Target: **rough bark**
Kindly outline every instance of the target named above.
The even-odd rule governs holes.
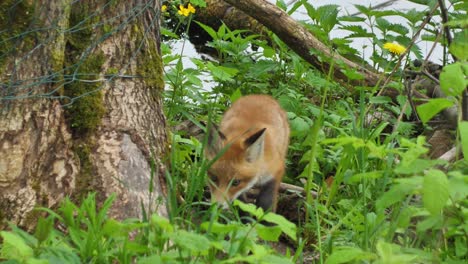
[[[216,15],[218,18],[225,19],[232,17],[238,17],[234,21],[240,20],[245,28],[251,28],[255,32],[261,32],[261,28],[256,20],[272,31],[294,51],[305,60],[318,69],[327,74],[333,65],[332,73],[335,79],[341,82],[355,85],[374,86],[378,84],[379,78],[378,74],[355,63],[335,53],[328,47],[318,40],[310,31],[293,19],[285,12],[273,4],[263,0],[223,0],[233,6],[226,5],[217,0],[208,1],[212,6],[208,8],[212,11],[207,11],[208,14]],[[364,80],[350,80],[343,72],[343,67],[356,69],[363,76]],[[245,15],[240,14],[240,10],[252,18],[245,18]],[[228,25],[236,28],[236,25]],[[314,51],[312,55],[311,50]]]
[[[33,226],[37,212],[32,210],[37,206],[56,207],[63,197],[70,196],[78,199],[90,191],[96,191],[100,200],[115,192],[117,197],[110,215],[120,218],[141,217],[143,204],[148,210],[166,215],[164,203],[157,206],[156,201],[164,201],[161,158],[166,151],[166,127],[160,94],[163,87],[161,59],[159,52],[159,1],[104,1],[38,0],[32,14],[35,24],[30,24],[29,28],[34,34],[34,38],[16,38],[14,50],[9,49],[6,61],[0,61],[0,85],[3,89],[0,93],[0,228],[7,221],[29,228]],[[87,116],[80,116],[79,105],[87,100],[98,103],[86,109],[97,120],[93,126],[82,128],[76,126]],[[69,36],[84,29],[92,29],[88,38],[77,41],[88,44],[81,50],[73,50]],[[72,89],[82,87],[90,82],[98,88],[87,95],[75,95],[72,101],[56,99],[69,96]],[[85,69],[88,61],[99,62],[98,70],[90,73],[93,78],[74,74]],[[75,12],[82,12],[84,17],[95,17],[71,29],[72,19],[77,17]],[[152,157],[156,165],[153,178],[151,166]],[[63,107],[61,103],[71,103],[71,107]],[[92,114],[102,108],[102,114]],[[150,184],[154,185],[154,191],[150,193]],[[84,9],[76,5],[87,5]]]
[[[256,17],[252,17],[240,10],[234,7],[222,0],[206,0],[207,8],[199,8],[197,15],[197,20],[210,25],[220,25],[220,20],[221,20],[228,25],[230,29],[248,29],[255,33],[260,34],[266,34],[265,27],[254,18]]]
[[[57,100],[37,99],[27,99],[23,100],[0,101],[1,112],[0,119],[0,218],[27,227],[30,223],[33,208],[38,205],[50,207],[55,205],[65,196],[71,194],[75,187],[75,183],[78,172],[78,165],[71,148],[71,135],[68,130],[60,104]],[[27,42],[20,43],[17,52],[11,54],[5,63],[1,78],[3,90],[2,99],[13,95],[18,97],[27,95],[27,86],[33,86],[36,94],[43,93],[50,88],[50,84],[35,84],[33,78],[48,75],[53,63],[52,54],[64,52],[65,43],[63,32],[51,31],[43,31],[38,34],[41,39],[48,39],[56,45],[44,46],[39,46],[32,52],[26,48]],[[69,14],[58,1],[45,1],[39,1],[39,7],[34,15],[48,27],[53,23],[66,28]],[[17,90],[14,94],[4,92],[12,89]],[[62,4],[69,4],[69,0]]]

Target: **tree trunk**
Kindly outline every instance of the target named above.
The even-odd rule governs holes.
[[[160,204],[156,209],[156,201],[164,202],[162,157],[166,150],[166,125],[163,113],[161,93],[164,86],[159,48],[159,18],[160,2],[134,0],[122,1],[93,0],[89,1],[53,0],[23,1],[10,0],[0,4],[0,28],[9,28],[7,32],[0,33],[0,42],[5,43],[0,61],[0,213],[0,226],[8,221],[30,228],[34,223],[38,212],[33,210],[36,206],[55,207],[65,195],[79,200],[90,191],[96,191],[101,201],[112,193],[118,194],[110,215],[119,218],[142,216],[142,206],[148,211],[166,215],[165,203]]]

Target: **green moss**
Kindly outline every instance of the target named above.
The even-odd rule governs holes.
[[[105,108],[103,104],[103,96],[100,90],[102,83],[100,82],[89,82],[97,79],[101,71],[101,67],[104,61],[104,56],[102,52],[95,55],[92,55],[86,59],[72,72],[68,73],[77,77],[78,79],[64,86],[64,94],[73,100],[71,105],[66,108],[66,117],[73,132],[74,136],[85,136],[88,134],[93,132],[100,124],[101,120],[105,113]],[[86,80],[86,82],[80,81],[80,79]]]
[[[65,55],[63,51],[64,50],[53,49],[51,53],[51,55],[52,61],[51,59],[52,65],[52,69],[53,71],[58,73],[58,72],[62,71],[65,60]]]
[[[145,41],[146,47],[141,50],[137,59],[141,62],[138,69],[138,75],[142,76],[146,84],[154,90],[154,96],[158,96],[160,91],[164,89],[163,69],[162,60],[159,52],[155,42],[151,41],[144,40],[141,31],[138,26],[134,25],[133,32],[136,36],[134,36],[137,42]]]
[[[113,26],[108,24],[104,24],[103,27],[103,31],[105,34],[109,34],[110,33],[113,31]]]
[[[0,74],[9,54],[13,53],[18,49],[27,49],[32,47],[36,33],[33,31],[28,30],[33,20],[34,8],[28,1],[6,0],[2,0],[0,3],[0,54],[4,54],[0,58]]]
[[[139,70],[138,74],[144,77],[146,84],[158,91],[162,91],[164,87],[164,83],[162,67],[162,61],[159,57],[158,52],[154,51],[150,51],[154,48],[150,48],[150,49],[142,53],[141,58],[143,62],[140,66],[140,70]],[[150,57],[144,54],[146,53],[152,53]]]
[[[91,151],[93,143],[88,140],[76,144],[73,149],[78,158],[80,162],[80,174],[76,180],[76,190],[79,190],[74,196],[74,201],[81,201],[85,198],[87,194],[93,190],[93,179],[94,169],[91,160]]]
[[[109,1],[110,7],[116,7],[119,2],[118,0],[111,0]]]
[[[72,29],[66,36],[66,46],[65,63],[67,70],[67,76],[73,79],[65,85],[63,94],[71,99],[71,105],[66,108],[66,116],[73,133],[75,137],[84,137],[95,130],[100,124],[102,118],[105,113],[105,108],[103,104],[103,96],[100,90],[102,82],[92,82],[98,79],[101,73],[103,64],[105,60],[104,54],[100,51],[94,53],[88,49],[94,40],[94,26],[98,19],[97,16],[89,16],[90,7],[84,2],[75,2],[72,7],[69,24]]]
[[[109,67],[106,72],[106,75],[114,75],[118,74],[119,70],[118,69],[113,67]]]
[[[79,202],[91,191],[94,185],[93,181],[95,172],[92,162],[91,155],[94,144],[92,134],[98,128],[105,113],[105,108],[101,88],[103,83],[97,80],[101,78],[102,66],[106,60],[103,52],[98,50],[92,50],[93,43],[97,41],[101,32],[94,27],[99,21],[99,16],[89,16],[94,11],[87,1],[77,1],[72,4],[69,25],[70,29],[66,35],[66,43],[64,63],[68,80],[64,86],[63,90],[63,94],[71,99],[70,103],[65,109],[65,114],[74,138],[73,150],[80,163],[80,172],[76,179],[76,191],[73,196],[73,200]]]

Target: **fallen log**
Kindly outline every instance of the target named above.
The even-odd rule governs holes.
[[[264,0],[223,0],[238,9],[233,8],[228,5],[224,5],[219,1],[207,1],[209,5],[215,5],[215,8],[210,8],[209,14],[216,16],[221,19],[231,17],[234,13],[237,21],[251,26],[243,28],[254,28],[257,33],[263,30],[256,21],[258,21],[274,33],[293,50],[306,61],[324,73],[328,73],[331,68],[334,79],[342,83],[354,85],[367,86],[376,86],[379,81],[380,75],[334,52],[328,47],[316,38],[309,30],[289,16],[287,13],[276,6]],[[342,72],[346,68],[351,68],[355,69],[363,76],[363,80],[351,80]],[[237,10],[240,10],[252,18],[247,18]],[[255,17],[255,20],[250,19]]]

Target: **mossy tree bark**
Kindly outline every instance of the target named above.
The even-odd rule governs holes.
[[[33,226],[38,212],[33,210],[37,206],[54,207],[66,196],[70,196],[78,201],[90,191],[95,191],[101,201],[112,193],[118,194],[110,213],[117,218],[142,216],[142,204],[148,210],[164,215],[166,211],[164,202],[162,158],[166,150],[166,125],[163,113],[161,93],[164,86],[159,48],[159,1],[116,1],[102,0],[82,1],[60,0],[39,0],[30,2],[6,1],[0,5],[0,28],[12,28],[9,34],[0,34],[0,42],[10,44],[2,54],[7,54],[0,62],[0,174],[0,229],[7,220],[28,228]],[[30,17],[18,23],[11,16],[20,12],[19,8],[28,8],[23,13]]]

